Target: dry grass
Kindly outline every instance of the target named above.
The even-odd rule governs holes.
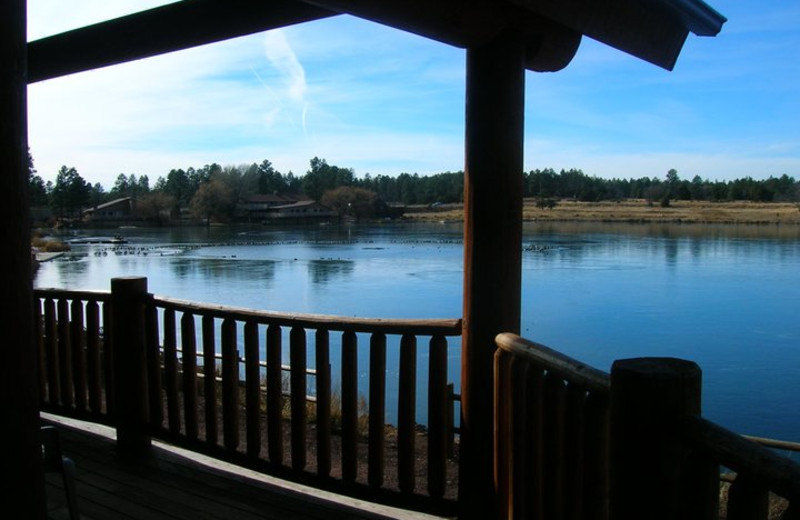
[[[785,224],[800,225],[800,205],[795,203],[711,202],[691,201],[673,201],[668,208],[642,199],[633,199],[616,202],[611,201],[599,202],[581,202],[569,200],[562,200],[552,209],[537,208],[536,199],[525,199],[523,209],[523,220],[528,221],[582,221],[605,222],[669,222],[692,223],[759,224]],[[410,220],[429,221],[461,221],[463,217],[463,206],[459,204],[448,204],[433,208],[422,206],[410,207],[404,217]]]
[[[784,513],[788,506],[788,502],[784,499],[770,492],[767,520],[782,520]],[[727,520],[728,516],[727,507],[727,503],[730,487],[730,483],[724,481],[720,486],[720,520]]]
[[[42,252],[62,252],[71,250],[70,245],[50,237],[43,237],[37,234],[32,237],[31,244],[32,246]]]

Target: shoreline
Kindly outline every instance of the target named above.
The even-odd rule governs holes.
[[[573,222],[628,223],[701,224],[768,225],[773,224],[800,225],[800,203],[774,203],[673,201],[668,208],[642,199],[633,199],[621,201],[581,202],[570,200],[558,200],[556,206],[550,209],[536,207],[537,199],[526,198],[523,203],[523,222]],[[463,204],[444,204],[433,207],[421,205],[409,207],[404,215],[404,220],[419,221],[440,221],[451,222],[463,220]]]

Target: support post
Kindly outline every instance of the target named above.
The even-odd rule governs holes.
[[[494,337],[501,332],[519,332],[521,295],[522,206],[525,56],[523,41],[510,30],[489,42],[467,50],[464,220],[464,278],[461,392],[462,400],[459,488],[460,518],[494,518],[496,499],[493,472],[493,358],[495,350]]]
[[[117,449],[120,457],[133,459],[149,454],[151,441],[148,429],[149,414],[145,338],[145,308],[147,297],[147,277],[121,277],[111,279],[111,291],[112,321],[111,326],[114,371],[115,419],[117,431]]]
[[[641,519],[644,511],[652,520],[707,519],[718,518],[718,466],[693,453],[681,434],[682,419],[688,415],[699,415],[701,406],[701,369],[693,362],[672,358],[636,358],[616,361],[612,366],[610,411],[611,423],[611,514],[615,520]]]
[[[0,476],[3,484],[0,496],[5,511],[25,511],[24,516],[35,519],[46,519],[45,482],[41,457],[38,373],[35,340],[32,281],[32,266],[29,194],[28,189],[26,14],[26,0],[5,0],[0,3],[0,191],[3,195],[3,202],[0,206],[0,242],[4,247],[6,265],[2,273],[3,296],[0,300],[0,327],[8,334],[3,343],[3,361],[0,365],[0,398],[3,404],[3,426],[0,430],[0,444],[6,448]]]

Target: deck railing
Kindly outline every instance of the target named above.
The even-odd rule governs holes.
[[[495,356],[495,459],[498,494],[499,518],[518,519],[605,519],[609,517],[609,383],[607,374],[591,368],[550,349],[510,334],[503,334],[497,337],[498,349]]]
[[[460,335],[460,320],[389,320],[274,313],[189,302],[148,294],[144,278],[112,279],[112,292],[36,289],[42,404],[44,410],[116,426],[120,451],[134,456],[146,454],[152,436],[291,480],[406,507],[447,514],[456,511],[455,462],[448,458],[453,391],[448,388],[448,338]],[[742,437],[700,417],[700,370],[694,363],[662,357],[615,361],[610,375],[512,334],[500,334],[495,359],[495,470],[500,518],[589,518],[623,520],[638,518],[719,518],[723,509],[728,519],[767,519],[771,493],[788,501],[783,520],[800,519],[800,466],[770,449],[798,450],[796,443]],[[426,394],[427,418],[419,418],[418,393]],[[397,378],[388,369],[387,357],[397,355]],[[428,381],[418,385],[418,370]],[[428,346],[417,349],[422,337]],[[387,420],[387,407],[396,409]],[[427,423],[423,434],[417,422]]]
[[[110,425],[113,423],[114,401],[112,392],[114,377],[108,338],[104,332],[105,324],[110,323],[109,310],[110,293],[106,291],[67,291],[51,289],[36,289],[35,294],[37,302],[34,306],[38,332],[40,400],[44,409],[65,412],[76,417]]]
[[[783,497],[781,520],[800,519],[800,465],[770,449],[796,451],[800,448],[797,443],[744,437],[700,417],[700,369],[692,362],[667,358],[642,358],[615,362],[610,375],[582,364],[548,348],[511,334],[498,335],[495,362],[496,438],[496,472],[501,518],[587,518],[718,519],[722,516],[728,519],[769,519],[770,495]]]
[[[37,314],[41,328],[41,395],[44,410],[117,426],[119,443],[124,430],[133,453],[151,436],[285,478],[345,493],[437,513],[454,512],[457,481],[454,461],[448,457],[448,441],[452,435],[447,366],[449,339],[461,335],[460,320],[391,320],[277,313],[203,304],[147,294],[145,279],[112,279],[112,292],[97,292],[36,289]],[[397,371],[387,371],[387,357],[396,356]],[[122,302],[134,302],[127,310]]]

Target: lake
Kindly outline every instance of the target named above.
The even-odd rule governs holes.
[[[694,360],[703,368],[705,416],[739,433],[800,441],[800,413],[796,401],[800,386],[800,226],[571,223],[528,223],[524,225],[522,335],[606,371],[615,359],[644,356],[670,356]],[[277,228],[270,226],[155,229],[137,228],[114,230],[129,241],[122,247],[105,244],[75,244],[69,256],[42,264],[34,281],[36,287],[109,290],[112,276],[147,275],[149,290],[157,295],[267,310],[387,318],[456,318],[461,316],[463,243],[461,223],[390,223],[365,225],[358,224]],[[63,239],[110,235],[108,230],[82,230]],[[450,358],[450,377],[458,382],[460,367],[456,348]]]

